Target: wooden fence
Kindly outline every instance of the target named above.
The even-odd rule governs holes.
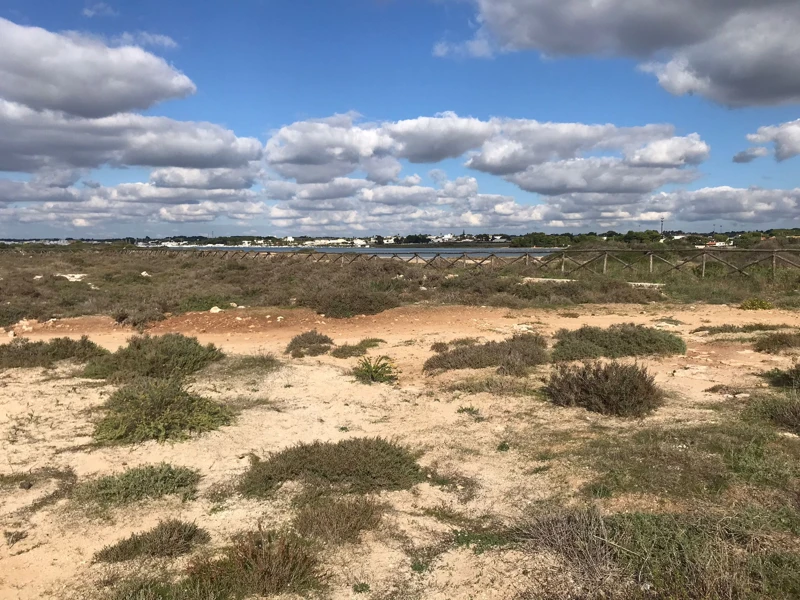
[[[598,275],[627,275],[648,278],[659,278],[679,272],[702,278],[734,275],[748,277],[755,275],[776,277],[781,270],[800,270],[800,250],[753,250],[708,248],[710,249],[676,250],[593,249],[542,251],[520,249],[518,253],[503,253],[475,254],[452,252],[433,252],[429,253],[409,252],[378,253],[283,252],[203,249],[193,250],[153,249],[132,249],[123,252],[153,256],[187,256],[211,257],[233,260],[287,260],[320,263],[341,267],[379,260],[392,260],[434,269],[524,267],[532,272],[548,277],[569,277],[587,273]]]

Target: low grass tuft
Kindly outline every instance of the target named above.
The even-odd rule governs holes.
[[[254,458],[240,485],[241,494],[250,497],[268,497],[283,483],[289,481],[300,481],[309,488],[323,490],[336,490],[346,493],[366,493],[388,490],[408,489],[427,478],[417,461],[417,457],[407,448],[381,438],[352,438],[335,443],[327,442],[316,442],[292,446],[270,456],[265,461]]]
[[[473,377],[452,383],[446,387],[446,390],[452,392],[457,391],[471,394],[488,393],[497,396],[527,396],[534,395],[537,389],[529,380],[495,376],[489,376],[487,377]]]
[[[795,363],[792,367],[786,370],[775,368],[760,375],[769,382],[769,384],[775,387],[790,388],[800,388],[800,363]]]
[[[159,522],[156,527],[143,533],[135,534],[112,545],[105,547],[94,555],[94,562],[120,562],[132,560],[138,558],[151,558],[162,557],[171,558],[187,554],[197,545],[208,543],[210,539],[209,534],[195,524],[173,519]]]
[[[89,378],[116,381],[129,381],[138,377],[161,378],[184,377],[200,370],[213,362],[222,359],[224,354],[212,344],[205,346],[201,345],[196,338],[187,337],[180,334],[167,334],[159,336],[136,336],[129,339],[127,346],[121,348],[114,353],[99,357],[89,362],[85,368],[84,375]]]
[[[759,398],[752,403],[749,409],[750,414],[760,416],[777,427],[800,436],[800,396],[795,388],[784,394],[777,394]]]
[[[386,507],[370,497],[357,496],[346,498],[333,498],[322,495],[315,495],[303,504],[293,520],[293,528],[304,537],[316,539],[332,544],[352,543],[357,541],[362,531],[373,529],[379,525]]]
[[[138,443],[150,440],[164,441],[186,439],[189,435],[210,431],[231,423],[233,416],[231,409],[208,399],[193,395],[184,388],[179,379],[140,379],[115,391],[104,404],[106,413],[96,425],[94,436],[97,441],[105,444]]]
[[[177,467],[164,463],[157,465],[149,465],[130,469],[116,475],[104,476],[81,484],[75,489],[74,498],[77,502],[93,504],[103,507],[120,506],[147,499],[156,499],[169,495],[176,495],[185,501],[195,497],[200,475],[197,471],[183,467]]]
[[[773,303],[758,297],[753,297],[743,301],[740,305],[739,308],[743,310],[771,310],[775,308]]]
[[[546,342],[543,337],[537,334],[526,333],[517,335],[507,340],[477,345],[463,345],[430,357],[424,364],[423,371],[438,371],[464,369],[477,369],[489,367],[499,367],[504,374],[523,375],[529,367],[543,364],[547,362]]]
[[[589,326],[574,330],[563,329],[556,333],[557,342],[552,351],[553,361],[569,361],[602,358],[600,357],[615,358],[630,356],[663,355],[685,354],[687,347],[681,338],[673,334],[653,328],[632,324],[611,325],[608,329]]]
[[[386,341],[378,338],[366,338],[354,345],[345,344],[334,348],[330,355],[336,358],[344,359],[359,356],[364,356],[369,349],[375,348]]]
[[[259,374],[265,374],[273,372],[279,369],[282,365],[279,359],[270,353],[261,353],[252,355],[236,356],[230,357],[229,362],[225,366],[228,371],[232,373],[251,372]]]
[[[753,324],[739,325],[725,324],[717,326],[703,326],[693,330],[691,333],[697,333],[706,332],[711,335],[730,333],[748,333],[772,331],[791,328],[791,326],[786,324],[773,325],[769,324],[759,324],[755,323]]]
[[[786,350],[791,350],[796,348],[800,348],[800,333],[772,333],[760,338],[755,342],[754,349],[759,352],[776,354]]]
[[[366,357],[360,360],[352,372],[353,376],[359,381],[366,384],[377,383],[394,383],[398,380],[397,370],[390,358],[385,356],[381,356],[374,359]]]
[[[330,351],[333,341],[329,336],[319,333],[314,330],[295,336],[289,343],[285,351],[286,354],[290,354],[294,358],[301,358],[307,356],[318,356],[326,353]]]
[[[622,417],[644,417],[662,405],[664,400],[664,392],[654,383],[654,377],[648,373],[646,369],[637,365],[625,365],[613,361],[607,364],[595,363],[586,363],[579,366],[557,365],[550,377],[544,391],[549,400],[558,406],[581,407],[593,412]]]
[[[69,338],[56,338],[47,342],[41,341],[33,342],[24,338],[13,339],[9,344],[0,345],[0,369],[42,367],[49,368],[53,366],[55,362],[70,359],[79,362],[85,362],[108,354],[108,351],[91,342],[88,337],[84,336],[77,341]]]

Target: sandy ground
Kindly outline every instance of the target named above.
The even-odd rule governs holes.
[[[477,555],[468,549],[449,549],[437,556],[426,573],[414,573],[410,556],[445,541],[453,528],[423,513],[443,506],[472,517],[487,515],[506,520],[518,517],[532,501],[568,495],[588,477],[555,463],[545,472],[536,457],[560,435],[578,435],[599,424],[609,427],[637,427],[637,422],[614,420],[580,410],[554,408],[532,397],[504,397],[443,391],[444,384],[476,373],[453,372],[431,377],[421,373],[432,343],[466,336],[500,340],[518,331],[537,331],[549,337],[560,328],[632,322],[661,327],[681,335],[690,347],[686,356],[643,360],[670,395],[668,403],[646,422],[681,423],[715,420],[713,404],[723,397],[703,391],[715,384],[748,387],[759,385],[756,373],[790,363],[788,358],[754,353],[746,342],[689,333],[704,324],[784,323],[800,328],[798,314],[785,311],[746,312],[727,306],[584,306],[567,311],[470,307],[406,307],[371,316],[332,321],[306,310],[231,309],[218,314],[197,313],[171,318],[156,325],[150,333],[181,332],[215,344],[230,353],[281,352],[294,335],[315,328],[342,344],[376,336],[387,342],[371,353],[391,356],[402,371],[397,386],[358,384],[348,374],[356,359],[338,360],[328,356],[285,361],[288,365],[272,374],[216,377],[213,369],[197,377],[192,388],[216,400],[239,396],[269,398],[268,404],[245,411],[233,425],[183,443],[104,448],[90,447],[95,410],[114,388],[74,377],[75,366],[63,365],[56,370],[16,369],[0,372],[0,474],[20,473],[42,468],[73,469],[79,480],[163,461],[200,470],[203,476],[197,501],[166,500],[141,504],[100,517],[80,513],[66,499],[36,511],[25,510],[59,486],[56,480],[0,493],[0,531],[26,531],[25,539],[12,544],[0,537],[0,599],[82,598],[107,577],[109,568],[91,563],[93,552],[134,532],[145,530],[168,516],[195,521],[210,531],[214,545],[223,546],[233,534],[263,522],[272,528],[292,519],[288,498],[259,502],[234,497],[220,506],[205,496],[208,491],[231,480],[246,469],[248,452],[263,455],[296,443],[316,440],[333,441],[358,436],[387,436],[425,452],[420,463],[476,484],[453,490],[422,484],[409,491],[382,494],[392,507],[378,530],[365,534],[360,544],[327,551],[325,561],[331,574],[328,598],[389,598],[474,599],[513,598],[516,593],[561,571],[551,557],[496,550]],[[33,339],[84,335],[113,350],[133,334],[103,317],[26,324],[18,333]],[[479,421],[456,411],[462,405],[476,406],[485,420]],[[353,594],[353,583],[368,581],[371,594]],[[504,439],[513,445],[510,452],[496,452]],[[658,321],[667,317],[681,321],[679,326]]]

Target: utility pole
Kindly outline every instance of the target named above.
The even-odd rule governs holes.
[[[664,219],[662,216],[661,221],[661,228],[660,230],[661,236],[663,239],[664,227]]]

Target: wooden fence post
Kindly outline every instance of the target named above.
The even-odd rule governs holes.
[[[564,274],[565,273],[566,265],[566,253],[562,253],[561,269],[561,273]]]
[[[706,268],[707,256],[707,252],[704,252],[702,258],[702,269],[701,278],[705,278]]]
[[[777,253],[773,250],[772,257],[772,277],[774,283],[776,279],[777,259]]]
[[[650,274],[652,274],[654,269],[654,259],[652,251],[649,255],[649,270]]]
[[[607,272],[608,254],[607,251],[604,255],[603,266],[603,274],[606,274]]]

